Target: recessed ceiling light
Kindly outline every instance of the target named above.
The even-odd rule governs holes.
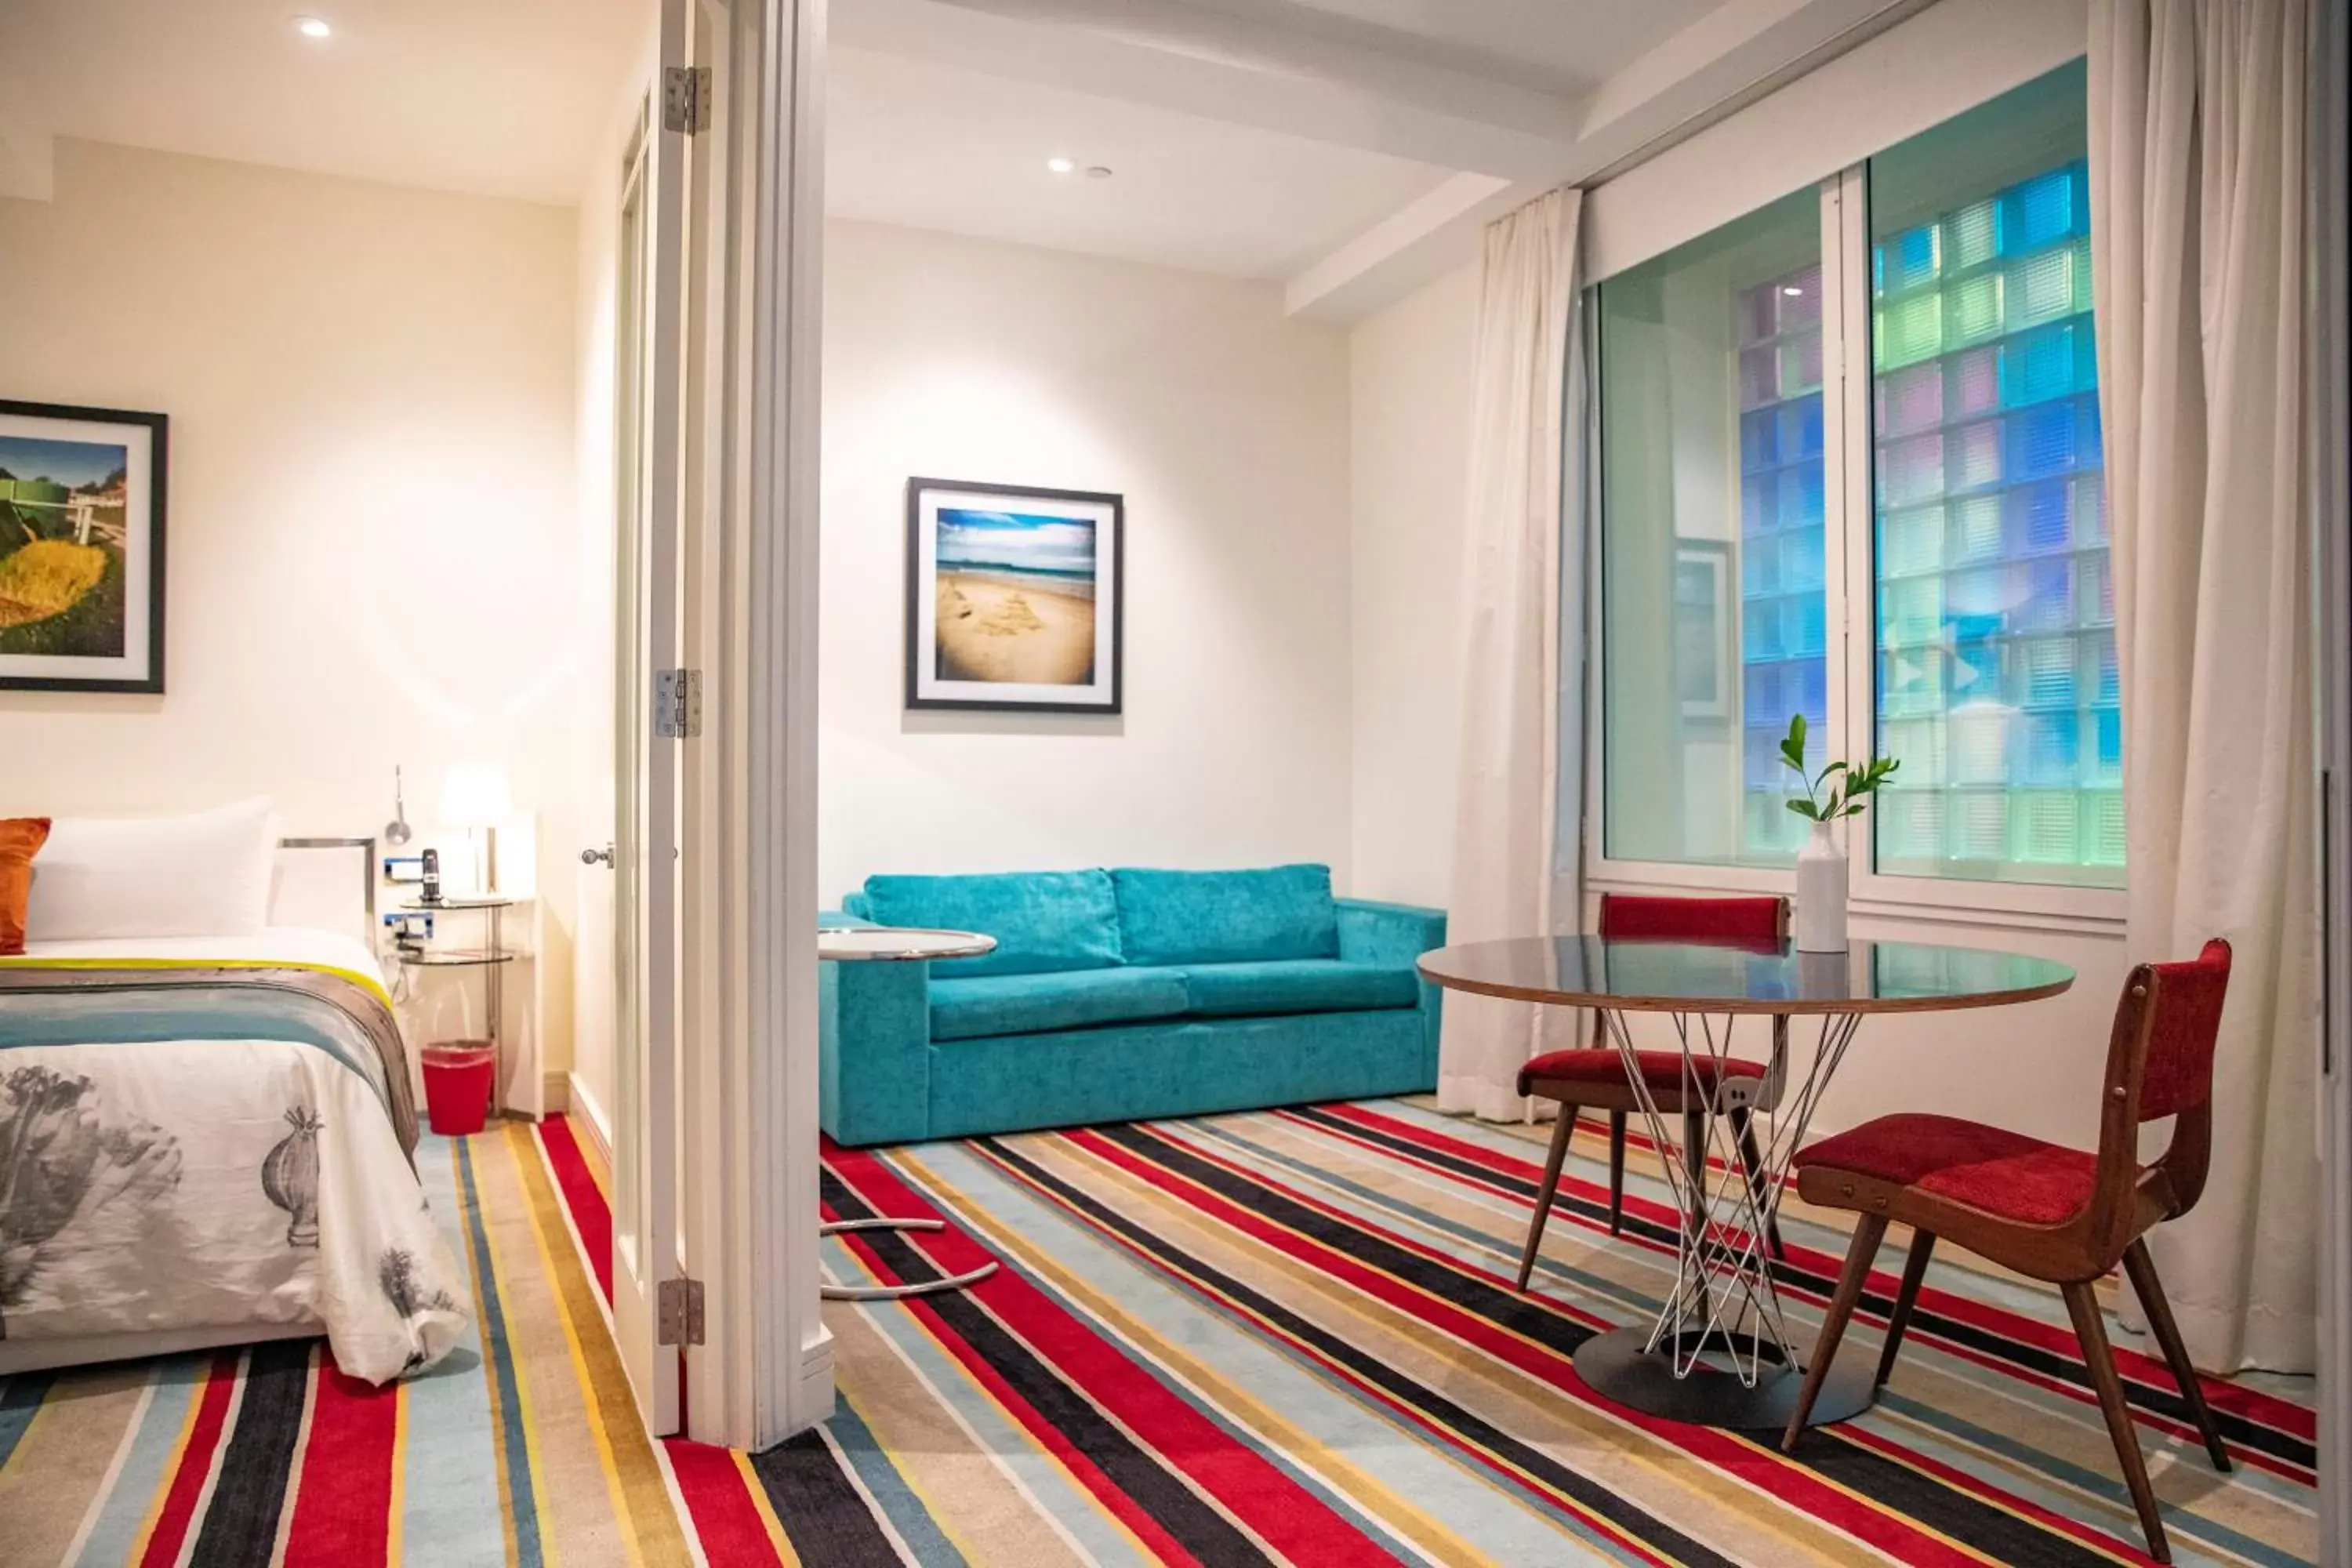
[[[1785,296],[1795,298],[1802,296],[1803,290],[1801,287],[1794,285],[1784,286],[1782,291]]]
[[[1114,172],[1108,167],[1102,165],[1088,166],[1085,172],[1088,177],[1099,179],[1110,177]]]
[[[332,30],[329,23],[320,17],[306,16],[292,18],[292,24],[297,31],[306,37],[313,39],[323,39],[331,36]]]
[[[1056,156],[1047,160],[1046,166],[1050,172],[1059,174],[1065,174],[1074,172],[1076,167],[1075,161],[1066,157]]]

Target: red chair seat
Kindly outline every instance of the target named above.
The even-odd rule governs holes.
[[[1933,1113],[1900,1113],[1879,1118],[1802,1149],[1793,1162],[1800,1172],[1822,1167],[1921,1190],[2021,1224],[2055,1226],[2081,1213],[2092,1198],[2096,1174],[2095,1155],[2001,1129]]]
[[[1615,1049],[1584,1048],[1555,1051],[1531,1058],[1521,1070],[1522,1084],[1542,1081],[1591,1082],[1622,1086],[1627,1080],[1622,1055]],[[1646,1082],[1654,1089],[1675,1089],[1685,1085],[1685,1058],[1679,1052],[1641,1051],[1636,1056]],[[1767,1071],[1765,1064],[1730,1058],[1722,1064],[1723,1077],[1761,1079]],[[1716,1076],[1716,1062],[1701,1054],[1689,1058],[1699,1084],[1709,1084]]]

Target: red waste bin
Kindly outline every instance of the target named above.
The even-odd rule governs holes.
[[[448,1137],[479,1132],[485,1125],[490,1103],[496,1066],[496,1051],[488,1041],[457,1040],[425,1046],[421,1054],[429,1126],[434,1132]]]

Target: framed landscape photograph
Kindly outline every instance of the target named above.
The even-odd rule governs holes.
[[[1000,710],[1116,714],[1120,712],[1123,615],[1123,500],[1113,494],[917,479],[908,484],[907,706],[911,709]]]
[[[155,414],[0,400],[0,689],[161,693],[163,689],[164,534],[167,419]]]

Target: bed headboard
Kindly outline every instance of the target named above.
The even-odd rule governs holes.
[[[279,840],[273,874],[269,922],[277,926],[303,926],[352,933],[373,950],[377,943],[375,838],[371,837],[286,837]]]

